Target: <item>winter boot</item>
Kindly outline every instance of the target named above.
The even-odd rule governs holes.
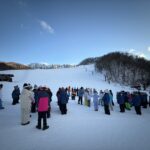
[[[49,126],[47,125],[43,127],[43,130],[45,130],[49,128]]]

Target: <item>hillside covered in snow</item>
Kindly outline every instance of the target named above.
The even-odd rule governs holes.
[[[121,90],[130,91],[134,90],[129,87],[121,86],[117,84],[105,82],[104,76],[100,74],[95,72],[94,65],[89,65],[87,66],[82,66],[71,68],[67,68],[44,70],[15,70],[1,71],[1,73],[7,73],[14,74],[13,82],[0,82],[4,84],[3,91],[3,101],[5,109],[0,111],[0,145],[3,150],[50,150],[97,150],[128,150],[126,149],[135,150],[149,150],[150,146],[150,129],[149,131],[150,123],[150,108],[142,109],[142,116],[137,116],[133,107],[131,111],[127,111],[124,113],[120,113],[118,104],[116,102],[116,92]],[[45,85],[51,88],[53,94],[51,106],[52,107],[51,118],[48,119],[48,124],[50,127],[47,131],[37,130],[35,127],[37,123],[37,113],[32,115],[30,124],[26,126],[20,126],[20,104],[14,106],[10,103],[12,103],[11,93],[15,85],[18,85],[22,90],[22,85],[26,82],[32,85]],[[99,106],[99,111],[95,113],[93,105],[90,108],[83,105],[77,105],[77,96],[75,101],[70,99],[68,103],[68,111],[67,115],[61,115],[56,100],[56,92],[59,87],[68,87],[68,86],[81,88],[79,87],[83,86],[85,88],[95,88],[99,91],[100,90],[111,89],[114,95],[114,103],[115,101],[114,111],[112,111],[110,116],[104,115],[104,108],[101,106]]]

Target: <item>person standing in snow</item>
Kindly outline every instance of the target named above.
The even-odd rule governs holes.
[[[30,85],[26,83],[23,85],[23,89],[20,96],[21,113],[21,125],[26,125],[30,123],[30,115],[31,107],[31,103],[34,102],[34,94],[31,90],[31,85]]]
[[[87,97],[87,106],[90,107],[91,105],[91,101],[92,93],[92,89],[89,89]]]
[[[67,90],[66,92],[64,88],[61,88],[60,95],[60,105],[61,113],[62,115],[67,114],[67,105],[69,98],[67,94]]]
[[[4,109],[4,108],[2,104],[2,92],[3,84],[0,84],[0,109]]]
[[[104,92],[101,90],[100,89],[99,96],[99,105],[104,106],[103,100],[102,99],[104,95]]]
[[[76,93],[75,89],[72,88],[71,97],[73,101],[74,99],[75,101]]]
[[[12,96],[13,100],[12,105],[17,105],[15,104],[19,103],[20,90],[18,86],[19,85],[15,86],[14,87],[14,91],[13,89]]]
[[[78,104],[81,104],[82,106],[83,99],[84,91],[83,87],[81,87],[78,92],[79,99],[78,100]]]
[[[38,99],[38,86],[36,85],[34,85],[33,94],[34,92],[34,98],[35,102],[32,102],[31,105],[31,113],[35,113],[36,112],[36,108]]]
[[[36,127],[37,129],[41,129],[41,122],[43,118],[43,130],[45,130],[49,128],[49,126],[47,124],[47,113],[49,106],[49,101],[50,101],[48,92],[45,90],[48,90],[44,87],[40,87],[39,89],[38,96],[38,100],[37,104],[38,110],[38,123]]]
[[[125,112],[125,98],[124,91],[120,92],[117,94],[117,101],[120,107],[120,112]]]
[[[97,91],[94,89],[93,93],[93,97],[94,109],[96,111],[98,111],[99,100],[99,96]]]
[[[52,95],[53,95],[51,91],[51,89],[46,87],[46,89],[45,89],[49,96],[49,105],[47,113],[47,118],[50,118],[51,116],[51,107]]]
[[[109,91],[107,89],[104,91],[104,95],[102,99],[104,103],[104,108],[105,114],[110,115],[109,105],[110,103]]]
[[[84,105],[87,106],[88,106],[88,89],[86,88],[84,92]]]
[[[141,111],[141,96],[140,92],[133,94],[133,98],[132,101],[134,108],[135,106],[135,110],[137,114],[137,115],[141,115],[142,114]]]
[[[110,101],[109,106],[112,111],[113,111],[113,95],[111,90],[109,90],[109,95]]]

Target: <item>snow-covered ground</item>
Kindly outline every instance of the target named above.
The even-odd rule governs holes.
[[[116,103],[115,106],[114,111],[112,111],[110,116],[105,115],[104,112],[103,107],[100,107],[99,111],[95,112],[92,105],[90,108],[83,106],[77,104],[77,97],[75,101],[69,100],[68,107],[68,114],[62,116],[59,111],[56,101],[55,93],[58,88],[63,86],[65,87],[69,86],[74,87],[86,87],[95,88],[99,90],[112,89],[115,98],[116,91],[125,90],[132,90],[127,87],[122,87],[116,84],[109,84],[105,82],[103,76],[94,72],[94,68],[91,64],[90,66],[82,66],[75,68],[62,69],[44,70],[35,70],[5,71],[1,71],[1,73],[13,73],[15,76],[12,83],[7,82],[3,82],[4,86],[3,93],[3,98],[5,109],[0,111],[0,149],[3,150],[57,150],[61,149],[64,150],[111,150],[109,149],[118,150],[150,150],[150,115],[150,108],[146,109],[142,109],[142,116],[136,115],[134,109],[130,111],[126,111],[126,113],[122,114],[119,111],[119,107]],[[11,105],[12,101],[11,94],[14,85],[19,85],[21,88],[24,82],[40,85],[46,85],[50,87],[53,93],[52,110],[52,117],[48,121],[49,129],[44,131],[35,129],[37,122],[37,114],[32,114],[31,121],[30,125],[24,126],[20,126],[20,105],[15,106]]]

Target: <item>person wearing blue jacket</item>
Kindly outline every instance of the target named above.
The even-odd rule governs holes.
[[[133,98],[132,101],[133,105],[135,108],[136,113],[139,115],[143,114],[141,112],[141,96],[140,92],[137,93],[133,94]]]
[[[121,93],[120,91],[117,95],[117,101],[120,106],[120,112],[125,112],[125,95],[123,90]]]
[[[82,106],[83,100],[84,91],[83,87],[81,87],[78,92],[79,99],[78,100],[78,104],[81,104]]]
[[[104,91],[104,95],[102,99],[104,103],[104,108],[105,114],[110,115],[110,111],[109,107],[110,101],[109,92],[110,91],[106,90]]]
[[[14,89],[12,93],[12,98],[13,100],[12,105],[17,105],[15,104],[19,103],[20,90],[18,86],[19,85],[15,86],[14,85]]]
[[[61,88],[60,95],[60,107],[61,113],[62,115],[67,114],[67,105],[69,97],[68,97],[67,93],[64,88]]]

